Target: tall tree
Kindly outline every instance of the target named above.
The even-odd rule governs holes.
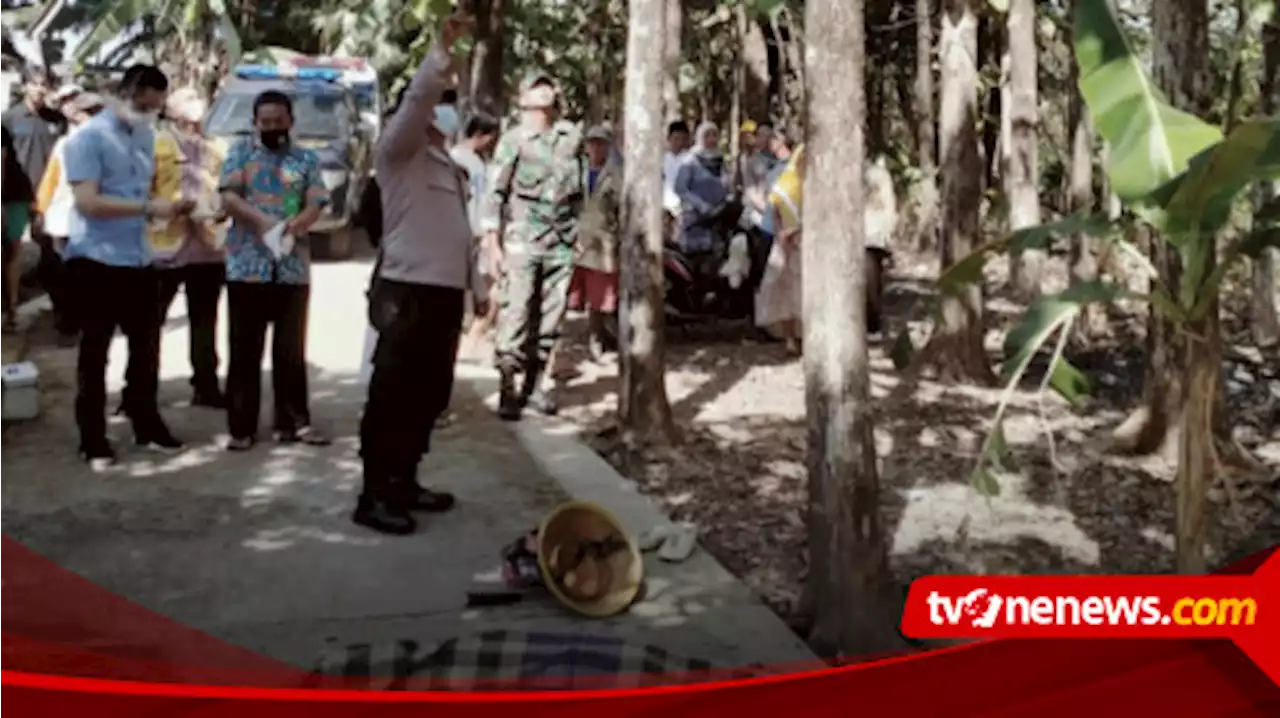
[[[665,119],[669,122],[682,118],[680,91],[680,71],[682,60],[682,45],[684,10],[683,0],[665,0],[665,45],[663,93]]]
[[[1068,89],[1068,134],[1071,150],[1068,177],[1068,205],[1071,212],[1092,212],[1096,204],[1093,183],[1094,127],[1078,87],[1078,64],[1069,61],[1070,81]],[[1091,282],[1098,278],[1098,264],[1092,238],[1087,233],[1082,232],[1072,237],[1070,267],[1071,281],[1075,284]],[[1106,315],[1101,306],[1090,305],[1085,310],[1085,319],[1077,324],[1077,340],[1086,341],[1100,334],[1105,328]]]
[[[1143,454],[1163,449],[1171,453],[1175,451],[1186,395],[1181,367],[1186,366],[1185,350],[1190,346],[1171,321],[1153,311],[1149,313],[1147,341],[1148,362],[1144,377],[1142,405],[1115,431],[1114,446],[1121,451]],[[1212,103],[1208,90],[1207,60],[1209,55],[1207,0],[1161,0],[1152,4],[1152,80],[1174,107],[1200,117],[1208,116]],[[1150,241],[1151,260],[1168,286],[1179,287],[1182,273],[1181,261],[1173,245],[1154,237]],[[1216,306],[1207,318],[1213,324],[1212,331],[1202,335],[1216,337],[1213,342],[1221,351]]]
[[[916,75],[915,79],[916,127],[919,169],[921,173],[919,184],[917,237],[916,244],[919,250],[934,250],[937,245],[938,213],[937,178],[936,174],[937,160],[936,119],[934,101],[935,86],[933,68],[934,49],[933,38],[933,13],[931,0],[915,0],[916,34]]]
[[[471,106],[501,116],[505,94],[503,90],[503,59],[505,43],[504,34],[504,0],[473,0],[472,4],[476,25],[469,69],[470,77],[469,97]]]
[[[1277,250],[1268,247],[1254,262],[1252,289],[1252,331],[1255,344],[1261,348],[1273,347],[1280,343],[1280,320],[1277,316],[1276,298]],[[1263,74],[1260,85],[1260,115],[1269,116],[1280,110],[1280,18],[1273,16],[1262,30],[1263,54]],[[1270,182],[1259,188],[1256,205],[1259,209],[1264,202],[1280,194],[1280,182]]]
[[[623,435],[628,444],[665,443],[675,440],[675,430],[665,386],[664,310],[662,256],[664,252],[661,173],[664,143],[662,94],[665,53],[665,0],[630,0],[626,76],[626,107],[622,257],[621,265],[620,358],[621,368],[619,406]]]
[[[806,174],[822,180],[804,183],[805,227],[802,245],[806,401],[808,428],[808,477],[810,498],[807,606],[813,613],[811,642],[821,654],[854,655],[883,650],[892,646],[897,607],[891,597],[886,541],[882,524],[870,395],[865,302],[865,249],[863,176],[866,108],[863,80],[865,42],[863,0],[809,0],[806,9],[807,44],[805,73],[809,86]]]
[[[1011,0],[1007,15],[1008,81],[1008,102],[1001,107],[1009,122],[1008,143],[1003,178],[1009,209],[1010,229],[1015,230],[1038,225],[1040,221],[1040,212],[1038,152],[1038,59],[1036,37],[1037,28],[1035,0]],[[1046,252],[1036,249],[1020,253],[1013,262],[1013,282],[1019,293],[1026,297],[1032,297],[1039,293]]]
[[[941,69],[941,91],[939,121],[942,219],[940,233],[942,265],[948,267],[967,256],[980,244],[980,210],[984,172],[978,148],[978,28],[981,0],[943,0],[939,54]],[[973,381],[984,384],[994,383],[995,377],[984,348],[983,303],[981,283],[959,288],[945,294],[942,300],[940,322],[917,362],[936,367],[941,378]]]

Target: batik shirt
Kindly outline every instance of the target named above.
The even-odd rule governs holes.
[[[264,214],[285,221],[308,207],[326,205],[329,199],[320,174],[318,157],[313,151],[290,144],[283,150],[276,152],[269,150],[256,139],[244,139],[230,151],[223,167],[219,185],[221,191],[237,193]],[[255,230],[234,219],[227,233],[226,248],[227,281],[272,282],[288,284],[309,284],[309,251],[304,240],[297,241],[290,254],[277,261]],[[289,198],[296,198],[297,208],[292,214],[286,211],[291,202]]]

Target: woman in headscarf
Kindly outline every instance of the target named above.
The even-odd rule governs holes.
[[[694,147],[687,153],[678,171],[675,183],[675,192],[681,203],[681,246],[684,251],[691,254],[706,253],[714,248],[715,236],[714,230],[706,225],[706,221],[727,198],[729,190],[725,174],[724,158],[719,148],[719,134],[717,126],[711,122],[703,122],[696,130]]]
[[[773,225],[777,232],[772,245],[756,302],[756,322],[758,326],[779,335],[786,342],[787,352],[798,355],[800,351],[802,296],[800,247],[804,172],[804,146],[800,145],[793,154],[786,168],[776,180],[768,196]]]

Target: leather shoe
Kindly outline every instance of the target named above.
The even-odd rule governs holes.
[[[433,491],[414,484],[405,489],[406,496],[404,500],[404,505],[407,510],[431,513],[441,513],[449,511],[456,503],[455,495],[447,492]]]
[[[376,499],[361,497],[351,519],[354,523],[379,532],[392,535],[410,535],[416,530],[417,524],[413,517],[405,510]]]

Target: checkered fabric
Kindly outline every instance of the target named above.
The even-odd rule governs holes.
[[[705,660],[679,657],[657,646],[630,644],[620,638],[497,630],[448,641],[423,651],[418,643],[409,640],[383,645],[358,644],[331,651],[314,673],[318,676],[337,676],[343,687],[388,690],[553,690],[599,688],[623,688],[749,677],[767,672],[760,666],[720,670]]]

